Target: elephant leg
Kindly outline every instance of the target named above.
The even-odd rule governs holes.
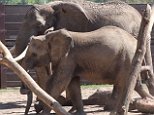
[[[122,68],[121,66],[121,69],[118,74],[117,73],[116,79],[114,83],[114,88],[115,88],[112,93],[112,99],[114,99],[113,103],[111,104],[113,105],[112,108],[113,106],[112,110],[113,114],[116,110],[117,112],[118,107],[121,106],[120,103],[122,100],[123,94],[125,90],[126,85],[128,80],[129,75],[128,72],[129,71],[126,65],[125,64]]]
[[[105,104],[104,109],[105,110],[113,110],[115,106],[117,98],[118,98],[119,94],[119,90],[117,86],[115,85],[114,84],[111,96],[109,101]]]
[[[152,95],[151,95],[145,91],[145,90],[142,83],[140,75],[138,79],[137,78],[137,82],[135,88],[135,89],[139,95],[143,98],[149,98],[153,99]]]
[[[85,115],[84,111],[83,110],[83,104],[81,95],[80,82],[80,78],[78,77],[74,77],[71,81],[68,87],[69,95],[71,99],[73,106],[71,110],[69,111],[72,112],[75,110],[76,110],[78,111],[74,114],[81,115]]]
[[[43,66],[39,67],[35,68],[35,69],[37,76],[37,82],[40,87],[45,90],[47,81],[49,80],[51,72],[50,73],[50,69],[49,66]],[[36,112],[38,113],[43,110],[43,102],[37,98],[35,103],[34,106]]]
[[[110,99],[111,100],[107,102],[104,108],[104,110],[113,110],[117,109],[116,106],[120,99],[121,99],[123,91],[125,85],[127,80],[126,81],[127,77],[127,73],[129,72],[125,72],[129,69],[124,68],[128,66],[123,66],[125,65],[121,66],[121,69],[120,67],[117,73],[117,76],[115,73],[115,78],[116,78],[114,82],[113,87],[112,93]]]
[[[50,78],[47,83],[46,89],[47,93],[49,93],[53,98],[57,99],[63,91],[67,89],[68,87],[68,86],[73,78],[73,75],[75,67],[76,66],[73,60],[66,58],[65,60],[65,57],[63,61],[62,59],[61,62],[58,67],[57,69]],[[43,112],[48,111],[45,113],[47,113],[51,110],[46,106],[47,109],[44,109]]]
[[[44,66],[36,68],[37,77],[37,81],[40,87],[44,89],[45,90],[46,89],[47,81],[50,79],[52,72],[51,66]],[[35,103],[34,106],[35,109],[37,113],[38,113],[43,110],[43,106],[44,106],[42,101],[37,98]],[[66,105],[67,101],[65,98],[66,97],[60,96],[59,96],[57,100],[60,104],[65,105]]]

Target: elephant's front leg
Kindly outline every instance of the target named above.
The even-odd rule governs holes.
[[[54,75],[52,75],[47,83],[46,90],[53,98],[57,99],[64,90],[66,90],[72,79],[73,73],[74,73],[75,65],[71,60],[68,60],[64,59],[63,61],[62,59],[56,70],[55,69],[53,74]],[[50,111],[46,108],[43,112],[48,112]]]
[[[49,79],[50,75],[51,75],[50,66],[42,66],[40,67],[36,67],[35,69],[37,76],[37,82],[41,88],[45,90],[46,88],[46,84]],[[37,113],[38,113],[43,110],[43,102],[42,101],[38,99],[38,96],[34,105],[34,107]]]
[[[70,96],[73,106],[71,110],[69,111],[72,112],[75,110],[77,110],[76,113],[78,115],[85,115],[84,111],[83,110],[83,104],[81,96],[80,80],[80,78],[78,77],[74,77],[71,81],[68,87],[68,89]]]

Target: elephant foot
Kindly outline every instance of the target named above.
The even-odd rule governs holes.
[[[36,113],[39,113],[43,110],[43,106],[41,102],[40,101],[36,101],[34,105],[34,106]]]
[[[115,109],[115,106],[111,104],[110,106],[109,104],[104,106],[104,111],[110,111]]]
[[[106,111],[111,111],[115,109],[116,101],[114,101],[111,97],[109,102],[105,104],[104,109]]]
[[[50,112],[51,111],[50,108],[49,108],[45,106],[44,105],[43,111],[39,114],[42,115],[51,115]]]
[[[57,99],[57,100],[61,105],[65,106],[70,105],[71,102],[66,99],[65,97],[61,96],[60,95]],[[71,105],[72,105],[72,104],[71,103]]]

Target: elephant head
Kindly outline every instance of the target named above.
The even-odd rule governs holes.
[[[54,12],[52,8],[48,5],[35,5],[29,9],[26,14],[21,27],[17,38],[16,41],[14,51],[16,55],[16,56],[20,54],[26,47],[29,41],[29,38],[33,35],[40,35],[44,33],[44,31],[50,27],[50,25],[53,25],[53,23],[54,18],[52,14],[52,12]],[[53,19],[53,20],[49,20],[52,19]]]
[[[33,36],[31,38],[30,43],[26,52],[26,55],[22,63],[22,64],[25,69],[29,68],[30,69],[35,68],[33,67],[38,66],[42,63],[40,62],[44,62],[41,64],[45,65],[43,64],[48,64],[49,62],[48,51],[47,47],[44,42],[46,41],[41,38],[44,38],[44,35],[41,35],[37,37]],[[26,62],[26,67],[25,65]],[[40,61],[41,60],[43,61]]]
[[[14,55],[16,56],[23,52],[23,51],[26,47],[29,41],[29,38],[34,35],[36,36],[41,35],[48,31],[48,28],[51,32],[51,29],[49,28],[54,28],[54,30],[56,30],[62,28],[66,28],[70,30],[79,31],[86,31],[85,28],[87,24],[88,20],[88,16],[84,10],[80,5],[74,3],[70,3],[58,1],[57,1],[44,5],[34,5],[28,10],[26,14],[20,30],[18,36],[16,40],[15,47],[11,49],[12,54],[16,54]],[[80,20],[77,18],[80,17]],[[72,15],[76,14],[75,15],[75,16]]]
[[[23,61],[25,68],[32,68],[40,66],[49,64],[49,62],[52,62],[53,69],[56,65],[58,65],[59,62],[63,57],[68,55],[70,48],[74,46],[73,43],[72,39],[70,35],[67,30],[63,29],[59,29],[61,30],[54,31],[49,33],[48,34],[35,37],[35,36],[32,37],[27,51],[26,54],[25,59]]]

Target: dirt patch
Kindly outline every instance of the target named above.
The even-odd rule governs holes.
[[[1,90],[0,91],[0,115],[24,115],[25,107],[26,103],[26,99],[27,99],[26,95],[21,95],[19,92],[19,88],[7,88],[9,89]],[[88,115],[109,115],[109,113],[108,111],[104,111],[103,107],[98,105],[87,105],[89,106],[84,106],[84,109],[87,114]],[[82,87],[82,98],[85,99],[87,98],[92,94],[98,89],[89,87],[88,88],[86,87]],[[127,115],[153,115],[151,114],[147,114],[139,113],[136,111],[132,112],[131,112]],[[35,115],[35,113],[33,105],[32,106],[30,110],[29,115]],[[102,88],[98,88],[101,90],[112,90],[112,87],[100,87]],[[67,110],[68,110],[72,107],[67,107],[69,106],[65,107],[63,107]],[[139,96],[135,93],[132,95],[137,96]],[[54,114],[52,110],[51,114]],[[35,96],[34,99],[32,100],[35,100]]]

